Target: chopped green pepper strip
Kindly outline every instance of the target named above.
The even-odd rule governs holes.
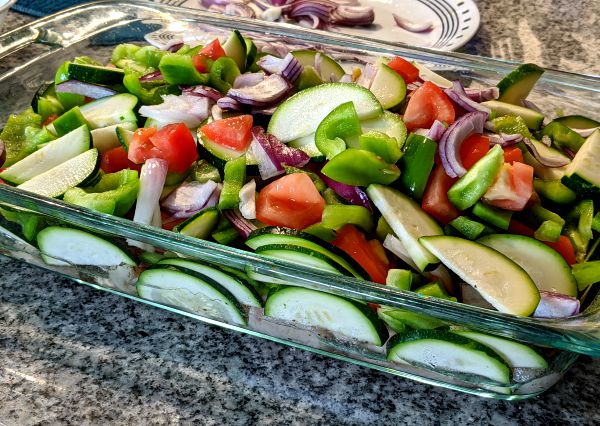
[[[400,160],[402,171],[402,175],[399,180],[400,185],[402,189],[414,198],[421,199],[428,181],[432,169],[434,165],[434,160],[437,149],[437,143],[430,139],[424,136],[411,133],[405,144],[404,151],[404,155]]]
[[[359,186],[367,186],[373,183],[377,183],[389,185],[400,177],[400,169],[395,165],[389,164],[372,152],[364,150],[349,148],[338,154],[323,167],[321,172],[326,176],[334,180],[348,185]]]
[[[112,214],[119,216],[125,215],[132,207],[137,197],[139,186],[138,171],[127,169],[117,172],[103,175],[98,183],[92,187],[82,188],[71,188],[63,195],[63,200],[69,203],[92,209],[103,213]]]
[[[239,233],[233,226],[228,219],[223,216],[221,216],[217,225],[216,229],[212,232],[211,237],[220,244],[229,245],[239,237]]]
[[[403,269],[389,269],[386,279],[386,286],[394,288],[407,291],[411,288],[413,280],[413,274],[411,271]]]
[[[559,240],[562,230],[562,226],[556,222],[552,220],[545,220],[534,233],[534,238],[541,241],[555,242]]]
[[[62,136],[84,125],[88,125],[78,106],[75,106],[53,121],[53,125],[56,132],[58,136]]]
[[[576,252],[576,257],[578,261],[583,261],[586,255],[589,243],[593,235],[592,232],[592,227],[594,216],[594,206],[592,200],[582,200],[568,213],[566,217],[568,224],[566,227],[565,232],[570,239]]]
[[[338,204],[334,205],[325,205],[322,216],[321,226],[336,230],[347,224],[351,224],[356,225],[369,233],[374,228],[374,224],[372,216],[369,210],[364,207],[356,205],[349,205]]]
[[[217,168],[205,160],[199,160],[194,166],[192,172],[192,179],[201,183],[204,183],[211,180],[217,183],[221,183],[221,177]]]
[[[232,58],[225,56],[219,58],[212,64],[209,76],[210,84],[222,93],[225,94],[231,89],[234,81],[241,73],[236,63]],[[207,84],[205,83],[196,83],[199,84]]]
[[[197,71],[193,63],[191,55],[165,54],[160,61],[159,68],[164,78],[169,84],[180,85],[204,85],[208,83],[209,79],[209,73],[201,73]]]
[[[64,108],[55,96],[48,95],[39,98],[37,102],[37,113],[41,115],[44,122],[50,115],[60,115],[64,112]]]
[[[385,133],[373,130],[374,131],[369,131],[359,136],[359,146],[363,149],[373,152],[381,157],[389,163],[394,164],[401,158],[403,154],[397,139],[389,136]]]
[[[144,46],[135,51],[130,58],[143,65],[150,68],[157,69],[163,56],[169,52],[164,51],[152,46]]]
[[[504,162],[503,151],[499,145],[495,145],[488,153],[473,165],[473,167],[456,182],[448,191],[448,197],[451,203],[455,205],[459,210],[464,210],[474,205],[487,191],[492,184],[501,167]]]
[[[414,290],[418,294],[426,296],[435,297],[443,299],[453,299],[454,302],[456,299],[449,296],[445,289],[443,285],[438,282],[433,282],[422,286]]]
[[[378,220],[375,232],[378,239],[382,242],[384,241],[388,234],[394,235],[394,232],[383,216],[381,216]]]
[[[118,44],[113,51],[111,57],[111,62],[114,64],[123,59],[133,59],[136,52],[142,48],[137,45],[126,43],[122,44]]]
[[[534,188],[537,193],[548,200],[558,204],[570,204],[576,200],[576,193],[565,185],[559,180],[544,181],[538,178],[534,178]]]
[[[572,272],[577,282],[579,291],[582,291],[592,284],[600,282],[600,259],[595,261],[590,261],[583,263],[577,263],[572,266]]]
[[[141,103],[145,105],[155,105],[163,102],[162,95],[172,94],[177,95],[181,93],[179,88],[175,85],[163,85],[154,87],[150,89],[144,87],[139,80],[141,75],[133,71],[126,71],[123,81],[124,85],[128,91],[138,97]]]
[[[592,229],[595,231],[600,232],[600,212],[594,216],[594,217],[592,221]]]
[[[222,190],[220,196],[218,206],[219,210],[233,209],[239,207],[239,193],[244,183],[246,176],[246,156],[243,155],[235,159],[227,161],[224,168],[224,181]]]
[[[29,126],[25,128],[25,137],[28,143],[35,144],[38,148],[42,145],[56,139],[57,138],[44,127],[40,129],[35,127]]]
[[[310,234],[323,240],[327,242],[331,242],[336,239],[336,234],[334,230],[329,228],[324,227],[320,221],[302,230],[304,232]]]
[[[460,216],[448,223],[462,234],[462,235],[471,240],[474,240],[481,236],[486,230],[486,226],[465,216]]]
[[[35,238],[39,230],[43,229],[44,223],[43,216],[7,206],[6,204],[0,210],[0,225],[12,232],[28,241],[33,241]]]
[[[560,149],[567,148],[576,153],[583,144],[585,140],[582,136],[559,122],[553,121],[543,128],[540,135],[545,135],[550,137],[554,145]]]
[[[508,230],[510,222],[513,212],[493,207],[481,202],[478,202],[473,206],[472,213],[479,218],[501,229]]]
[[[17,115],[10,115],[3,130],[0,134],[0,139],[5,143],[6,157],[3,167],[7,167],[22,159],[36,150],[38,142],[36,138],[27,138],[27,128],[37,129],[41,129],[42,117],[32,111],[34,110],[30,107]]]
[[[527,209],[527,212],[530,216],[530,220],[532,219],[538,223],[536,224],[541,224],[543,221],[550,220],[554,221],[561,225],[561,227],[565,225],[565,220],[559,215],[543,207],[539,203],[533,205]]]
[[[315,133],[315,144],[320,151],[330,160],[345,150],[347,145],[346,140],[352,137],[358,137],[361,132],[360,124],[353,102],[345,102],[332,110],[320,123]]]
[[[496,118],[492,120],[493,126],[496,132],[500,133],[513,134],[519,134],[523,136],[528,138],[533,139],[533,136],[530,131],[527,125],[522,117],[513,115],[507,115]]]

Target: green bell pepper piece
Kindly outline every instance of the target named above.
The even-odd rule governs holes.
[[[501,229],[508,230],[511,218],[513,213],[509,211],[493,207],[481,202],[477,202],[473,207],[472,212],[474,215],[490,224],[495,226]]]
[[[422,286],[414,290],[417,294],[444,299],[456,301],[456,299],[448,295],[443,285],[438,282],[433,282]]]
[[[430,139],[424,136],[411,133],[405,144],[404,155],[400,160],[402,171],[402,175],[398,181],[402,189],[409,195],[420,200],[422,197],[430,175],[434,165],[434,160],[437,149],[437,143]]]
[[[360,123],[353,102],[346,102],[333,109],[320,123],[315,133],[315,144],[320,151],[330,160],[346,149],[348,139],[360,135],[361,131]]]
[[[396,165],[387,163],[375,154],[369,151],[350,148],[343,151],[337,155],[323,167],[321,172],[326,176],[334,180],[348,185],[359,186],[367,186],[374,183],[389,185],[400,177],[400,170]]]
[[[539,203],[531,206],[526,210],[529,216],[529,217],[526,221],[532,222],[538,226],[543,222],[547,220],[551,220],[557,222],[561,227],[565,225],[565,220],[559,215],[543,207]]]
[[[6,228],[10,231],[28,241],[33,241],[35,238],[39,230],[43,229],[44,223],[43,216],[4,205],[0,210],[0,225]]]
[[[369,131],[360,135],[358,141],[361,148],[372,152],[383,158],[388,163],[394,164],[401,158],[403,154],[397,139],[389,136],[385,133],[373,130],[374,131]]]
[[[241,73],[236,63],[231,57],[224,56],[217,59],[211,66],[209,75],[210,84],[222,93],[225,94],[231,89],[234,81]]]
[[[583,144],[585,140],[583,137],[560,122],[553,121],[543,128],[540,135],[545,135],[550,137],[554,145],[561,149],[563,148],[567,148],[576,153]]]
[[[144,46],[135,51],[130,58],[133,59],[140,64],[144,65],[149,68],[157,69],[163,56],[169,52],[164,51],[152,46]]]
[[[37,129],[41,129],[42,117],[32,111],[34,110],[30,107],[17,115],[10,115],[3,130],[0,134],[0,139],[4,142],[6,153],[6,158],[3,166],[7,167],[22,159],[36,150],[37,146],[37,139],[27,138],[27,128]]]
[[[600,212],[599,211],[594,217],[592,221],[592,229],[597,232],[600,232]]]
[[[584,263],[577,263],[572,266],[572,272],[577,282],[579,291],[582,291],[592,284],[600,282],[600,259],[595,261],[588,261]]]
[[[413,274],[411,271],[403,269],[389,269],[386,278],[386,286],[406,291],[410,290],[413,282]]]
[[[504,162],[503,151],[499,145],[495,145],[488,153],[473,165],[473,167],[456,182],[448,191],[448,197],[451,203],[456,206],[459,210],[464,210],[474,205],[487,191],[492,184],[501,167]]]
[[[117,62],[123,59],[133,59],[136,52],[142,48],[137,45],[127,43],[123,43],[116,46],[113,51],[111,57],[111,62],[116,65]]]
[[[61,92],[56,92],[56,97],[61,104],[65,110],[69,110],[75,106],[79,106],[85,104],[85,97],[81,95],[69,93]],[[55,75],[54,83],[57,85],[62,82],[69,80],[70,78],[68,71],[69,62],[67,61],[62,64],[58,69]]]
[[[177,85],[204,85],[208,83],[209,79],[208,73],[199,73],[194,66],[191,55],[166,54],[161,59],[158,67],[167,83]]]
[[[342,200],[333,189],[329,188],[325,188],[321,194],[325,201],[327,205],[340,205],[344,204]]]
[[[384,241],[388,234],[394,235],[394,232],[388,223],[382,215],[378,220],[375,232],[377,237],[380,242],[384,242]]]
[[[592,229],[594,217],[594,206],[593,201],[588,199],[589,200],[582,200],[568,213],[566,218],[569,225],[567,227],[566,232],[572,242],[575,249],[577,258],[582,259],[584,258],[590,241],[593,235],[592,233]]]
[[[51,141],[56,139],[56,136],[49,132],[45,127],[40,129],[32,126],[25,127],[25,137],[28,143],[35,144],[38,149],[41,145],[46,144]]]
[[[522,117],[513,115],[508,115],[504,116],[498,117],[492,120],[493,126],[496,132],[500,133],[513,134],[519,134],[525,137],[532,139],[533,137],[527,125]]]
[[[125,169],[115,173],[104,174],[95,186],[83,188],[71,188],[63,195],[63,200],[69,203],[92,209],[103,213],[112,214],[119,216],[123,216],[131,209],[137,198],[139,187],[139,178],[136,170]]]
[[[558,204],[570,204],[576,200],[576,193],[565,185],[559,180],[544,181],[538,178],[534,178],[534,188],[537,193],[548,200]]]
[[[155,105],[163,102],[162,95],[172,94],[177,95],[181,93],[180,89],[175,85],[163,85],[150,88],[145,88],[139,80],[141,75],[133,71],[126,71],[124,76],[123,83],[128,92],[138,97],[142,105]]]
[[[465,216],[459,216],[448,223],[454,228],[460,232],[463,236],[471,240],[474,240],[481,236],[486,230],[486,226]]]
[[[52,122],[55,130],[58,136],[63,136],[71,131],[80,127],[83,125],[88,125],[78,106],[75,106]]]
[[[363,206],[353,205],[335,204],[337,205],[325,205],[322,215],[322,219],[321,223],[323,227],[336,230],[347,224],[351,224],[356,225],[369,233],[374,227],[374,223],[373,218],[369,210]]]
[[[64,108],[55,96],[48,95],[39,98],[37,102],[37,113],[42,116],[42,121],[44,121],[51,115],[60,115],[64,112]]]
[[[205,160],[199,160],[194,166],[191,174],[193,180],[202,183],[204,183],[211,180],[217,183],[221,183],[221,177],[217,168]]]
[[[324,227],[320,221],[302,230],[304,232],[314,236],[323,240],[327,242],[331,242],[336,239],[336,234],[334,230],[329,228]]]
[[[552,220],[547,220],[542,223],[534,233],[534,238],[541,241],[555,242],[559,240],[562,230],[562,226],[558,223]]]
[[[239,233],[238,232],[229,221],[228,219],[223,216],[221,216],[217,225],[216,229],[212,232],[211,237],[220,244],[229,245],[239,237]]]
[[[246,176],[246,157],[245,154],[232,160],[227,161],[224,168],[224,181],[218,204],[219,210],[233,209],[238,208],[240,199],[239,198],[239,193],[244,183]]]

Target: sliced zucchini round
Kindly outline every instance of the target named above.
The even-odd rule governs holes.
[[[346,275],[348,271],[329,257],[315,250],[298,245],[288,244],[269,244],[257,248],[255,252],[264,256],[288,261],[295,264],[309,267],[332,273],[338,275]]]
[[[141,273],[138,279],[136,287],[139,296],[158,303],[176,307],[200,315],[207,315],[213,318],[220,319],[230,324],[245,325],[246,321],[241,308],[236,298],[226,289],[214,280],[204,275],[199,274],[191,270],[185,270],[172,266],[163,266],[163,267],[149,269]]]
[[[286,287],[273,292],[267,299],[264,310],[266,316],[297,323],[307,327],[319,327],[348,338],[380,346],[385,342],[388,336],[387,330],[382,322],[370,308],[363,304],[330,294],[298,287]]]
[[[203,209],[191,217],[187,219],[173,228],[173,231],[189,236],[201,239],[207,239],[218,223],[220,214],[216,207],[209,207],[204,209]]]
[[[376,74],[370,87],[371,92],[374,94],[381,104],[384,109],[391,109],[397,107],[404,101],[406,94],[406,84],[403,78],[396,72],[388,66],[382,63],[380,63]]]
[[[394,362],[404,362],[428,369],[481,376],[502,384],[510,384],[510,370],[508,366],[500,356],[486,346],[466,337],[443,330],[414,330],[404,333],[395,335],[388,343],[388,360]]]
[[[173,265],[178,267],[185,272],[185,270],[191,270],[206,276],[216,281],[230,292],[241,304],[256,307],[261,307],[260,297],[252,287],[241,280],[213,267],[188,260],[175,258],[170,258],[159,261],[156,265]]]

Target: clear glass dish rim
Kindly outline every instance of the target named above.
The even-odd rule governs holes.
[[[248,265],[258,272],[268,272],[282,279],[292,279],[305,287],[323,290],[346,297],[353,297],[380,304],[407,309],[483,331],[532,343],[600,357],[600,338],[582,332],[560,320],[544,320],[520,317],[466,305],[425,297],[348,277],[338,277],[312,270],[308,271],[283,261],[272,260],[241,250],[134,223],[129,220],[94,212],[2,185],[0,189],[0,199],[5,202],[69,221],[105,234],[134,239],[192,256],[202,255],[216,263],[235,261],[241,265]],[[303,41],[345,48],[366,50],[373,54],[402,54],[418,60],[448,65],[465,66],[474,70],[490,70],[496,72],[505,72],[513,68],[514,62],[485,58],[452,52],[440,52],[428,49],[395,45],[379,41],[309,30],[286,24],[267,24],[262,21],[236,18],[189,9],[184,12],[196,20],[226,29],[238,28],[243,31],[263,31],[275,35],[297,38]],[[174,20],[168,13],[182,14],[182,8],[141,1],[126,2],[101,1],[77,6],[30,23],[0,36],[0,59],[35,41],[53,23],[73,16],[82,15],[99,7],[110,7],[124,10],[128,7],[149,13],[153,16],[132,16],[131,22],[153,18]],[[543,78],[550,82],[600,92],[600,77],[590,76],[551,70]],[[26,63],[0,76],[0,83],[29,64]],[[70,45],[91,38],[96,33],[84,33],[77,39],[72,39]],[[160,15],[159,10],[167,13]],[[597,329],[600,323],[594,323]]]

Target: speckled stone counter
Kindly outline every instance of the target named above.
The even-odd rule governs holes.
[[[597,401],[600,384],[600,363],[583,356],[556,386],[542,396],[523,402],[493,401],[417,383],[204,324],[80,285],[59,276],[0,256],[0,425],[69,424],[200,424],[204,425],[289,424],[492,424],[496,425],[539,424],[600,424],[600,410]],[[600,75],[600,57],[596,47],[600,37],[600,1],[579,1],[575,7],[568,0],[528,3],[515,0],[478,1],[483,16],[480,31],[462,51],[521,61],[535,61],[545,66]],[[30,19],[11,13],[4,27],[14,27]]]

